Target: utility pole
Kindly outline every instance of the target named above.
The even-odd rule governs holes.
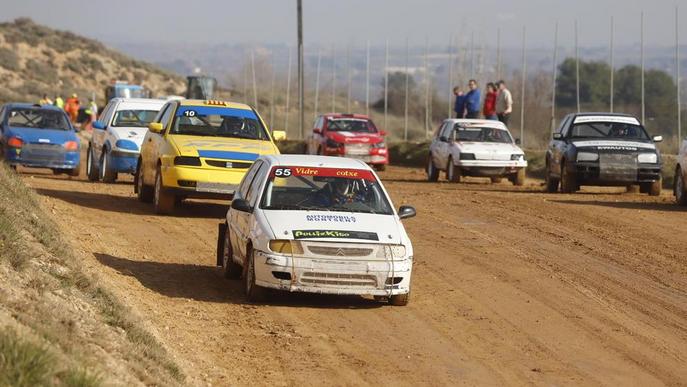
[[[314,116],[317,120],[319,105],[319,99],[320,83],[321,61],[321,47],[318,51],[317,65],[316,74],[315,98],[314,105]]]
[[[645,71],[644,48],[644,14],[642,10],[640,18],[640,31],[641,35],[640,40],[640,44],[641,70],[641,112],[642,124],[646,125],[645,118],[646,120],[645,113]]]
[[[679,19],[678,15],[679,9],[676,5],[675,16],[675,49],[676,71],[676,78],[677,88],[676,92],[677,106],[677,121],[678,139],[677,144],[678,145],[678,154],[683,140],[681,132],[681,108],[680,75],[680,63],[679,40]]]
[[[285,109],[285,122],[284,131],[288,133],[288,128],[289,106],[290,91],[291,77],[292,55],[291,46],[288,49],[288,56],[287,79],[286,95],[285,102],[286,106]]]
[[[389,55],[389,43],[387,38],[385,45],[385,55],[384,78],[384,130],[389,131],[387,124],[388,108],[388,77]]]
[[[305,123],[304,108],[304,58],[303,35],[302,8],[302,0],[297,0],[297,7],[298,29],[297,33],[298,37],[298,61],[299,95],[299,139],[303,139],[305,136],[305,128],[304,121]]]
[[[352,86],[351,85],[352,81],[351,77],[352,71],[351,66],[351,46],[349,43],[347,50],[347,100],[346,111],[347,113],[351,113],[351,90]]]
[[[336,48],[334,44],[332,47],[332,78],[331,101],[331,111],[332,113],[336,112]]]
[[[255,63],[254,50],[251,50],[251,58],[252,80],[253,91],[254,101],[254,109],[258,110],[259,109],[258,104],[258,94],[257,89],[256,78]]]
[[[577,112],[580,113],[580,91],[579,60],[579,56],[578,33],[578,23],[576,19],[574,23],[575,45],[575,50],[576,72],[576,100]]]
[[[452,51],[453,37],[451,34],[449,38],[448,55],[448,60],[449,64],[448,71],[448,91],[447,114],[447,118],[451,118],[453,91],[452,93],[453,85],[452,86],[453,78],[453,68]]]
[[[404,109],[404,141],[408,141],[408,119],[409,87],[409,41],[406,37],[406,45],[405,68],[405,102]]]
[[[551,133],[555,132],[556,124],[556,115],[555,117],[556,109],[556,90],[557,74],[558,34],[558,20],[555,24],[554,39],[553,62],[552,75],[552,95],[551,118]]]
[[[496,44],[497,48],[496,57],[496,79],[499,80],[501,79],[501,54],[500,33],[500,27],[497,27],[497,39]]]
[[[270,96],[270,113],[269,124],[270,128],[274,129],[274,119],[273,121],[274,116],[275,94],[275,87],[276,69],[274,57],[274,53],[272,53],[272,73],[271,77]]]
[[[370,44],[369,39],[366,43],[366,78],[365,99],[366,103],[365,114],[369,116],[370,96]]]
[[[610,112],[614,112],[614,19],[611,15],[610,28]]]
[[[429,49],[429,41],[426,36],[425,45],[424,61],[425,83],[425,123],[424,127],[425,131],[425,139],[428,135],[429,131],[430,121],[429,117],[430,91],[430,87],[431,77],[429,71],[428,53]]]
[[[523,26],[522,33],[522,76],[521,93],[520,116],[520,138],[521,144],[524,149],[525,143],[524,131],[525,113],[525,87],[527,80],[526,55],[526,28],[527,27]]]

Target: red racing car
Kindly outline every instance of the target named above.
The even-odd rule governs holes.
[[[386,133],[377,129],[372,120],[367,115],[351,114],[329,113],[320,116],[316,119],[312,133],[308,140],[308,154],[335,156],[342,156],[361,160],[371,165],[378,170],[384,170],[389,161],[387,147],[384,138]]]

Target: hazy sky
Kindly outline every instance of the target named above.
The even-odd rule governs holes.
[[[331,44],[361,43],[370,40],[372,44],[382,44],[387,37],[393,45],[403,44],[407,36],[412,44],[423,44],[426,37],[434,44],[446,42],[451,33],[468,35],[474,30],[476,44],[482,40],[488,45],[494,45],[496,40],[496,25],[501,26],[502,46],[520,46],[523,25],[527,25],[528,46],[552,46],[554,22],[558,19],[561,44],[572,44],[574,19],[578,19],[580,46],[600,46],[608,44],[610,16],[614,15],[616,23],[616,41],[619,46],[639,43],[641,10],[645,13],[646,45],[674,45],[675,6],[681,2],[681,42],[687,45],[687,0],[472,0],[468,1],[444,0],[304,0],[304,31],[306,44],[313,42]],[[3,0],[0,20],[10,20],[20,16],[28,16],[40,23],[92,37],[108,42],[181,42],[191,44],[204,43],[292,43],[296,36],[296,0],[186,0],[127,0],[105,1],[59,0]]]

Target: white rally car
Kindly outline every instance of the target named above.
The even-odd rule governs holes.
[[[118,173],[135,173],[142,143],[146,133],[148,125],[156,116],[166,101],[157,99],[129,98],[113,98],[104,108],[98,120],[93,123],[93,135],[88,147],[86,167],[88,179],[92,181],[102,180],[104,182],[110,183],[115,181]]]
[[[436,132],[430,147],[426,170],[429,181],[437,181],[441,170],[446,171],[447,179],[451,182],[460,182],[463,176],[488,177],[494,182],[500,182],[502,178],[506,177],[515,185],[522,186],[525,181],[525,172],[527,165],[523,151],[513,139],[505,125],[499,121],[474,119],[446,119]]]
[[[415,208],[404,205],[395,211],[383,186],[371,168],[363,161],[337,157],[294,155],[269,155],[261,157],[252,165],[239,186],[226,217],[226,222],[219,225],[217,260],[227,278],[243,278],[247,298],[252,301],[263,299],[267,288],[289,291],[349,295],[366,295],[387,300],[393,305],[404,305],[408,303],[413,259],[413,247],[400,220],[415,216]]]

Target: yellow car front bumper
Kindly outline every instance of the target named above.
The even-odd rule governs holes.
[[[161,170],[163,187],[167,190],[174,191],[179,194],[189,197],[205,197],[217,195],[233,195],[243,177],[248,169],[228,168],[215,168],[184,166],[163,166]]]

